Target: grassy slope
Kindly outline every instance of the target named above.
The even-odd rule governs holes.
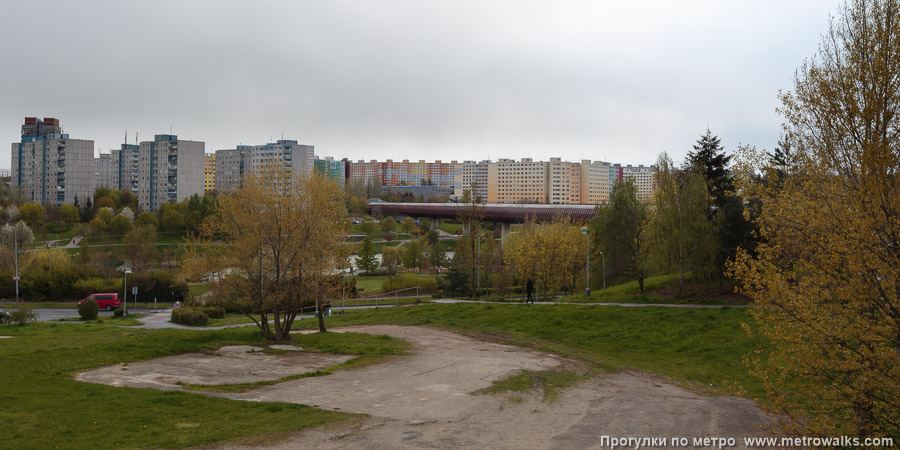
[[[650,277],[645,280],[645,293],[640,295],[637,281],[631,281],[602,289],[593,289],[590,298],[578,294],[558,299],[558,301],[581,303],[587,302],[604,303],[659,303],[682,304],[713,304],[732,305],[747,304],[749,300],[733,293],[733,284],[727,280],[685,280],[684,297],[677,297],[677,289],[679,278],[677,274]]]
[[[57,446],[72,448],[181,447],[204,445],[228,439],[293,432],[304,428],[347,418],[348,414],[324,411],[292,404],[239,402],[187,393],[112,387],[79,382],[72,379],[75,373],[89,368],[215,348],[227,343],[262,343],[256,328],[208,331],[162,330],[135,330],[96,324],[36,324],[25,327],[0,326],[0,333],[17,337],[0,340],[0,361],[0,421],[3,425],[3,446],[9,448],[47,448]]]

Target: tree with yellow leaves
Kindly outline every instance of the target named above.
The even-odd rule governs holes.
[[[509,236],[504,251],[504,257],[507,263],[517,275],[522,285],[529,279],[534,281],[538,291],[547,298],[551,294],[564,291],[572,292],[574,285],[584,268],[585,252],[584,237],[580,232],[580,228],[574,224],[566,216],[558,216],[549,222],[539,223],[527,220],[520,231]]]
[[[818,53],[797,72],[794,91],[781,95],[786,147],[791,151],[777,164],[765,164],[763,153],[745,147],[739,189],[749,198],[760,201],[758,258],[741,251],[729,269],[743,284],[743,292],[754,300],[758,331],[773,344],[748,358],[754,372],[765,381],[770,401],[789,419],[784,422],[789,432],[800,434],[900,437],[900,217],[900,36],[900,2],[896,0],[853,0],[844,6],[839,17],[833,21]],[[762,168],[764,183],[747,176]]]
[[[209,273],[232,272],[223,281],[225,293],[240,303],[250,303],[252,312],[247,315],[252,318],[267,339],[274,342],[289,341],[292,324],[302,307],[315,304],[318,311],[340,285],[333,282],[334,274],[342,267],[347,247],[344,243],[346,216],[343,193],[337,183],[315,174],[298,176],[276,165],[265,168],[259,175],[250,176],[241,189],[220,198],[215,213],[215,220],[206,224],[201,234],[205,239],[225,241],[225,246],[209,246],[189,251],[185,265],[195,264]],[[319,331],[325,332],[324,318],[319,314]],[[210,267],[209,262],[215,262],[221,267]]]

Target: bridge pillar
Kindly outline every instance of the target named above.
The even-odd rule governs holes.
[[[435,231],[437,231],[439,228],[439,218],[430,218],[431,229]]]
[[[509,234],[510,234],[511,228],[511,224],[508,222],[501,222],[501,242],[504,242]]]

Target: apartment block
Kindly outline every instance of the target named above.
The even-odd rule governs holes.
[[[209,194],[215,191],[216,159],[215,153],[210,154],[206,154],[204,164],[204,193]]]
[[[215,181],[217,192],[222,193],[231,192],[240,188],[243,182],[246,164],[245,157],[248,152],[252,149],[252,146],[239,145],[234,149],[219,150],[215,152],[216,158]]]
[[[314,167],[315,173],[336,181],[343,186],[345,175],[345,171],[343,162],[334,160],[332,157],[327,157],[323,159],[315,158],[314,161]]]
[[[581,171],[580,198],[580,203],[593,205],[608,204],[609,202],[611,190],[615,177],[612,164],[607,162],[599,161],[582,160],[580,166]]]
[[[381,163],[375,160],[371,160],[367,162],[360,160],[356,162],[349,162],[347,169],[348,173],[348,180],[356,182],[360,182],[365,185],[367,185],[374,182],[381,183]]]
[[[633,179],[636,187],[638,198],[642,200],[649,201],[652,197],[655,186],[655,175],[657,167],[655,165],[647,166],[640,165],[636,166],[628,165],[623,167],[618,167],[620,170],[620,179],[624,179],[628,178]]]
[[[139,167],[140,157],[140,146],[137,144],[132,144],[122,143],[119,150],[113,150],[111,154],[113,161],[116,166],[117,184],[117,189],[130,191],[137,196],[139,193],[139,183],[140,171]]]
[[[455,160],[448,163],[440,161],[428,162],[421,160],[414,162],[408,160],[396,161],[389,159],[384,162],[373,160],[367,162],[360,160],[356,162],[349,162],[348,177],[352,180],[357,180],[367,184],[374,182],[380,183],[381,186],[420,186],[424,185],[447,186],[454,186],[454,170],[458,165]]]
[[[95,187],[102,187],[114,189],[119,189],[118,172],[116,163],[113,159],[112,155],[102,153],[97,157],[95,159]]]
[[[203,182],[205,151],[205,143],[199,141],[179,140],[176,135],[156,134],[153,141],[141,142],[139,148],[139,178],[138,201],[141,209],[149,211],[157,211],[164,203],[181,201],[195,194],[204,195]]]
[[[279,164],[290,171],[296,174],[310,173],[314,168],[314,146],[298,144],[295,140],[279,140],[274,143],[253,146],[245,155],[246,162],[245,166],[248,173],[257,173],[270,164]]]
[[[460,198],[463,196],[465,190],[470,190],[474,185],[476,197],[487,203],[488,195],[488,166],[491,162],[486,160],[481,162],[469,161],[465,161],[461,164],[457,164],[454,170],[454,189],[453,196]]]
[[[557,157],[554,157],[549,160],[548,167],[549,172],[548,181],[549,204],[581,204],[581,163],[566,162]]]
[[[68,134],[63,133],[58,119],[52,118],[39,119],[35,117],[27,117],[22,127],[20,142],[11,144],[11,186],[20,187],[29,201],[45,204],[73,204],[77,197],[82,199],[92,195],[96,184],[95,179],[96,165],[94,159],[94,144],[92,140],[71,139]]]
[[[508,159],[500,159],[495,163],[488,163],[488,180],[487,203],[547,203],[549,199],[549,162],[535,162],[530,158],[523,158],[519,161]]]
[[[240,188],[246,176],[253,174],[259,174],[262,169],[272,164],[281,165],[286,169],[296,174],[311,173],[315,168],[315,161],[314,146],[300,144],[293,140],[278,140],[277,142],[261,145],[249,146],[241,145],[234,149],[218,150],[215,154],[215,188],[217,192],[224,193],[230,192]]]

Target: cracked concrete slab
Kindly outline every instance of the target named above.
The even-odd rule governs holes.
[[[152,388],[164,390],[179,390],[184,389],[178,384],[218,384],[247,383],[276,380],[291,375],[312,372],[345,362],[354,357],[350,355],[338,355],[318,353],[296,352],[281,354],[267,354],[262,347],[243,345],[238,346],[227,346],[208,353],[195,353],[165,357],[147,361],[104,367],[79,374],[76,380],[116,386],[122,386]]]

